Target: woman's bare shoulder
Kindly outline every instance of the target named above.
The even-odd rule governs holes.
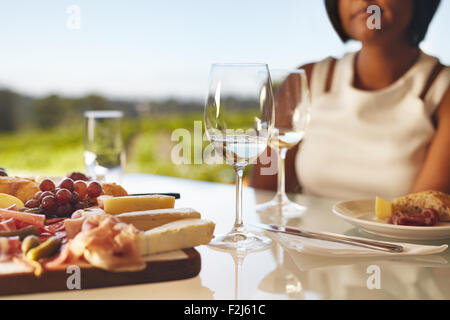
[[[444,95],[443,99],[442,99],[440,104],[436,110],[436,115],[438,122],[438,124],[440,124],[443,126],[450,132],[450,87],[449,87]]]
[[[312,75],[313,69],[316,65],[320,64],[324,64],[333,66],[336,61],[340,59],[332,56],[329,56],[319,61],[308,63],[302,65],[297,68],[305,70],[308,80],[309,82],[310,80]]]

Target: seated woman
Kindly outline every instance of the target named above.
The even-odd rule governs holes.
[[[339,0],[325,0],[327,11],[333,25],[342,40],[354,39],[361,42],[362,49],[355,53],[348,53],[338,60],[331,58],[303,66],[308,76],[311,95],[311,121],[303,141],[297,150],[289,150],[286,162],[286,190],[294,193],[300,184],[303,193],[331,198],[350,199],[379,196],[388,198],[430,189],[450,193],[450,67],[443,66],[437,58],[427,55],[419,49],[419,43],[423,40],[430,22],[439,4],[440,0],[381,0],[375,1]],[[260,163],[250,174],[250,184],[257,188],[276,189],[276,175],[264,176],[260,174]],[[366,22],[369,17],[366,10],[369,5],[377,5],[381,10],[381,29],[369,29]]]

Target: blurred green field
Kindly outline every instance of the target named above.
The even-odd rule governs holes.
[[[200,126],[204,114],[197,112],[184,114],[162,114],[124,121],[123,126],[124,137],[127,150],[127,161],[125,172],[137,172],[164,175],[199,180],[230,183],[234,181],[234,173],[231,167],[227,165],[189,164],[174,164],[171,159],[171,153],[174,146],[180,142],[171,140],[171,136],[175,129],[182,128],[193,134],[194,130],[194,121],[199,121],[196,126]],[[0,133],[0,167],[4,167],[10,175],[18,175],[22,176],[31,175],[64,175],[72,171],[84,171],[83,151],[84,147],[84,126],[82,122],[48,129],[26,129],[9,133]],[[239,123],[242,118],[236,114],[234,122]],[[193,164],[194,150],[192,145],[191,158]],[[208,141],[203,141],[203,147],[208,146]],[[203,126],[201,125],[202,134],[204,133]]]

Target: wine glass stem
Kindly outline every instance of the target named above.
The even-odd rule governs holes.
[[[233,166],[234,169],[236,174],[236,215],[234,227],[234,230],[237,230],[243,227],[242,212],[242,184],[244,168],[246,167],[238,166]]]
[[[287,148],[279,148],[278,151],[278,180],[277,193],[276,197],[280,202],[286,197],[285,188],[285,162],[287,150]]]

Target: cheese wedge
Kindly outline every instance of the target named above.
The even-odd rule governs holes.
[[[135,196],[113,197],[104,197],[102,200],[104,210],[106,213],[114,215],[122,213],[129,212],[149,210],[157,209],[174,208],[175,198],[170,196],[158,195],[149,195],[145,196]]]
[[[376,197],[375,208],[377,218],[381,220],[385,220],[388,217],[392,216],[392,204],[391,202],[378,197]]]
[[[184,219],[172,222],[147,231],[140,234],[138,244],[141,255],[146,255],[168,251],[194,247],[200,245],[207,244],[211,241],[215,227],[215,225],[212,221],[200,219]]]
[[[113,198],[113,196],[111,195],[102,195],[98,197],[97,198],[97,202],[98,206],[102,209],[104,209],[104,200],[109,198]]]
[[[18,198],[14,196],[4,193],[0,193],[0,208],[7,208],[16,204],[17,208],[22,208],[24,207],[24,203]]]
[[[201,214],[193,209],[189,208],[170,208],[168,209],[162,209],[142,211],[132,212],[123,213],[116,216],[120,221],[126,223],[134,225],[138,230],[146,231],[169,223],[175,221],[183,219],[197,219],[201,218]]]

